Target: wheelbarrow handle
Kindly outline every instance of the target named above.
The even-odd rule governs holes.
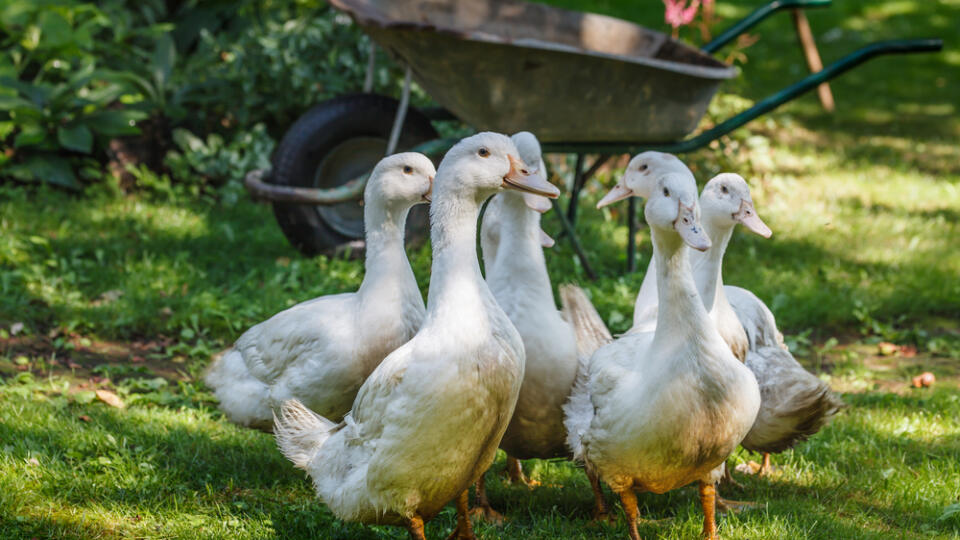
[[[813,8],[818,7],[827,7],[831,4],[831,0],[774,0],[758,8],[723,32],[700,49],[707,53],[712,54],[725,45],[747,31],[767,17],[780,10],[785,9]]]
[[[752,107],[726,120],[712,128],[692,138],[670,145],[674,149],[668,151],[684,152],[698,148],[742,126],[752,120],[775,109],[781,105],[792,100],[826,82],[875,57],[882,55],[933,52],[942,50],[943,41],[938,38],[894,40],[875,42],[865,46],[847,55],[818,72],[814,73],[758,102]]]
[[[365,173],[338,186],[330,188],[312,188],[298,187],[275,184],[269,182],[270,170],[257,169],[246,174],[244,181],[244,185],[253,198],[263,200],[311,205],[332,205],[362,200],[366,182],[369,177],[369,173]],[[418,146],[412,150],[426,155],[438,161],[457,141],[456,139],[434,139]]]
[[[337,187],[326,189],[295,187],[270,183],[263,180],[271,174],[269,170],[257,169],[247,173],[244,180],[244,185],[254,199],[268,200],[274,202],[283,202],[313,205],[332,205],[352,201],[362,200],[363,193],[369,173],[353,179]]]

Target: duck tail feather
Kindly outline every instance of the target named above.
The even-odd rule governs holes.
[[[581,359],[588,358],[598,349],[613,341],[613,337],[595,308],[581,287],[570,284],[564,284],[559,287],[563,315],[573,327],[577,343],[578,355]]]
[[[305,470],[313,457],[340,424],[336,424],[313,412],[296,399],[292,399],[283,403],[279,417],[274,413],[274,432],[278,447],[284,455],[288,459],[297,467]]]

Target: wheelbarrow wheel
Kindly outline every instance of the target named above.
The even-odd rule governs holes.
[[[391,98],[372,94],[358,94],[338,97],[316,105],[299,118],[285,134],[274,155],[272,180],[275,184],[298,187],[329,188],[337,187],[371,170],[384,155],[399,102]],[[276,219],[285,236],[296,249],[308,256],[332,252],[338,247],[363,238],[363,208],[358,200],[334,205],[318,206],[273,202],[273,208]],[[397,151],[410,148],[438,137],[430,121],[415,109],[408,108]],[[425,205],[418,205],[411,211],[407,224],[407,238],[422,237],[427,228],[428,212]]]

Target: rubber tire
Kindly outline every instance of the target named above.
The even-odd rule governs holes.
[[[353,94],[330,99],[315,106],[302,115],[287,131],[274,153],[272,182],[281,185],[304,187],[311,187],[317,169],[330,151],[345,141],[359,137],[376,137],[388,140],[399,102],[391,98],[374,94]],[[274,202],[273,207],[275,217],[284,235],[297,250],[308,256],[334,252],[337,247],[360,239],[348,236],[331,227],[312,205]],[[407,111],[397,150],[401,151],[436,138],[437,134],[429,120],[411,106]],[[422,236],[428,222],[427,205],[416,205],[411,212],[407,224],[408,239]]]

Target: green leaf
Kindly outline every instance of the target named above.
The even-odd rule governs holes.
[[[47,183],[73,190],[78,190],[82,187],[78,181],[68,161],[61,157],[54,154],[41,153],[29,156],[25,162],[17,166],[15,171],[9,171],[15,176],[21,179],[30,179],[43,181]]]
[[[41,110],[36,105],[29,101],[17,96],[4,95],[0,95],[0,111],[14,111],[22,109],[26,109]]]
[[[46,141],[47,133],[40,125],[34,124],[27,124],[22,127],[20,133],[18,133],[14,140],[14,147],[19,148],[39,145]]]
[[[944,521],[948,519],[952,516],[960,513],[960,503],[955,503],[950,505],[945,508],[943,513],[938,517],[937,521]]]
[[[162,93],[170,78],[176,58],[176,49],[174,41],[171,35],[167,33],[158,38],[152,59],[153,64],[152,69],[158,92]]]
[[[139,111],[127,110],[110,110],[95,113],[86,117],[85,122],[95,133],[110,137],[115,137],[127,135],[135,135],[140,133],[139,129],[134,125],[136,121],[144,119],[147,115]]]
[[[57,134],[58,140],[61,146],[67,149],[88,154],[92,151],[93,139],[93,135],[89,128],[85,125],[80,123],[75,123],[65,126],[58,127]]]
[[[46,47],[57,48],[70,44],[72,40],[72,29],[70,23],[59,12],[52,10],[44,10],[39,18],[40,38]]]
[[[16,79],[16,78],[3,76],[5,77],[0,77],[0,85],[6,86],[15,89],[21,94],[25,96],[36,105],[42,107],[46,105],[54,91],[54,86],[45,84],[33,84]]]

